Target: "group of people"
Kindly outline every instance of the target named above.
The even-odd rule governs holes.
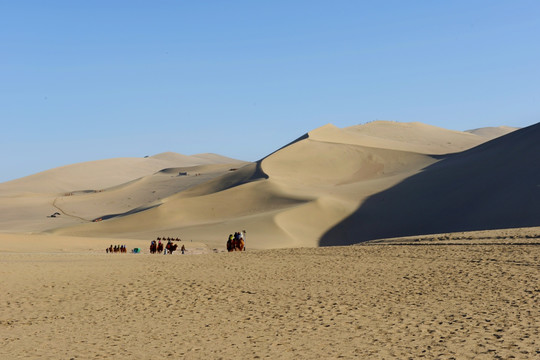
[[[167,242],[165,246],[161,240],[162,240],[159,236],[156,240],[152,240],[151,244],[150,245],[150,253],[153,254],[157,254],[155,253],[162,254],[160,253],[167,254],[171,254],[178,249],[178,244],[173,243],[175,240],[171,238],[166,238],[168,239],[163,238],[164,241],[167,240]],[[180,250],[184,255],[186,250],[185,245],[182,245]],[[178,238],[176,238],[176,241],[182,241]]]
[[[226,247],[228,252],[239,251],[245,251],[246,249],[245,245],[246,237],[246,230],[242,230],[241,232],[235,232],[234,235],[230,234],[226,244]]]
[[[127,249],[126,245],[115,245],[114,248],[111,244],[109,248],[106,248],[106,253],[127,253]]]
[[[178,238],[163,238],[159,237],[155,240],[152,240],[149,248],[151,254],[171,254],[178,249],[178,244],[173,243],[173,241],[182,241]],[[246,229],[229,235],[226,246],[228,252],[239,251],[246,251]],[[127,253],[127,249],[126,245],[110,245],[106,250],[107,253]],[[183,255],[186,251],[185,245],[182,244],[180,250]],[[140,253],[140,248],[136,248],[131,251],[134,253]],[[162,241],[168,241],[164,244]]]

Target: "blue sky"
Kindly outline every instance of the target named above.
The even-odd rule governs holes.
[[[536,1],[259,1],[118,1],[24,1],[0,0],[0,120],[3,125],[0,182],[60,166],[85,161],[119,157],[136,157],[172,151],[188,155],[209,152],[249,161],[257,160],[307,132],[330,122],[341,128],[375,120],[416,121],[455,130],[504,125],[523,127],[540,121],[540,2]]]

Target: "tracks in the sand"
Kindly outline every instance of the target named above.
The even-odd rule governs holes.
[[[64,215],[70,217],[74,218],[87,222],[91,222],[92,220],[87,219],[80,217],[76,215],[70,214],[66,212],[56,204],[58,197],[54,199],[52,205],[54,207]]]

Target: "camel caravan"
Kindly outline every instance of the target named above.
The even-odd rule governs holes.
[[[173,243],[182,240],[178,238],[164,238],[159,237],[155,240],[152,240],[150,246],[150,254],[173,254],[178,248],[178,244]],[[110,247],[106,248],[106,253],[127,253],[127,245],[110,245]],[[141,254],[141,248],[134,248],[130,251],[135,254]],[[185,245],[182,245],[180,249],[181,253],[184,254],[186,253]],[[163,243],[166,241],[166,244]]]
[[[127,249],[126,245],[115,245],[114,248],[111,244],[109,248],[106,248],[106,253],[127,253]]]
[[[110,247],[106,248],[106,253],[127,253],[127,246],[125,245],[115,245],[113,248],[113,245],[110,245]],[[140,253],[140,248],[133,248],[131,251],[131,253],[138,254]]]
[[[151,241],[149,249],[150,254],[172,254],[178,250],[179,244],[173,242],[180,242],[181,238],[157,237],[157,239]],[[245,241],[246,243],[246,229],[229,235],[226,245],[227,252],[246,251]],[[107,253],[127,253],[127,249],[126,245],[110,245],[106,250]],[[141,254],[141,248],[134,248],[131,252],[135,254]],[[185,245],[182,244],[180,250],[183,255],[187,252]]]
[[[242,230],[241,232],[235,232],[234,235],[230,234],[227,241],[226,246],[228,252],[239,251],[246,251],[245,243],[246,237],[246,230]]]
[[[177,238],[176,239],[172,238],[164,238],[158,237],[157,239],[152,241],[150,245],[150,254],[154,254],[158,253],[159,254],[163,253],[164,255],[171,254],[178,249],[178,244],[174,244],[173,241],[181,241],[181,239]],[[180,250],[184,255],[186,250],[184,245],[182,245],[181,250]],[[165,246],[162,241],[162,240],[167,242]]]

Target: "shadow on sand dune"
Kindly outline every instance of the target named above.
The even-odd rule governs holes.
[[[327,232],[321,239],[320,246],[348,245],[375,239],[413,235],[479,230],[540,226],[540,122],[496,139],[469,150],[448,156],[392,188],[372,196],[350,216]]]
[[[114,218],[122,217],[134,214],[148,210],[159,206],[162,204],[153,204],[155,205],[137,207],[137,208],[128,211],[123,213],[111,214],[104,215],[95,219],[92,220],[92,222],[97,222]]]

